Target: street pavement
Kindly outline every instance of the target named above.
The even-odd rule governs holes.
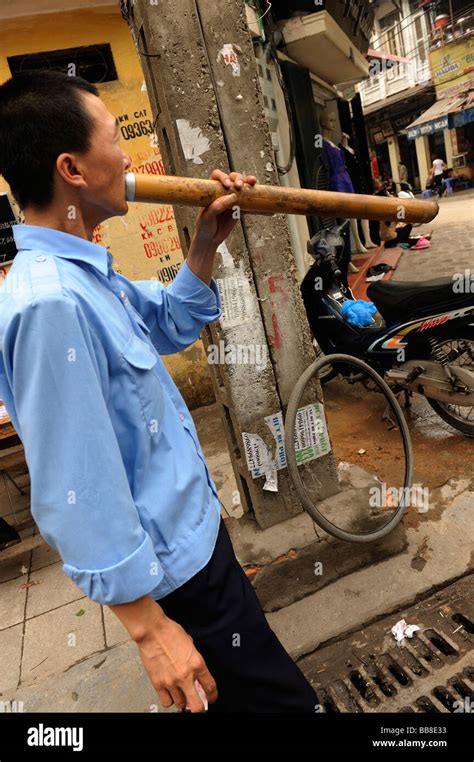
[[[467,269],[474,273],[474,188],[466,191],[452,194],[439,200],[440,211],[433,222],[413,229],[413,234],[433,232],[431,246],[428,250],[414,251],[406,250],[393,276],[393,280],[425,280],[443,277],[450,277],[456,273],[464,273]]]

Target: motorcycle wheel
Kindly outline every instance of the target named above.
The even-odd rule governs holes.
[[[431,398],[426,398],[433,410],[447,423],[454,428],[467,436],[474,437],[474,406],[461,406],[439,401]],[[469,342],[470,347],[467,360],[467,367],[474,372],[474,331],[464,330],[457,334],[456,337],[444,338],[439,341],[436,348],[448,354],[455,349],[455,345],[461,341]],[[466,359],[463,354],[458,360]],[[432,355],[430,359],[436,359]]]

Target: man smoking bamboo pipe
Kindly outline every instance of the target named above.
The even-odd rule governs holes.
[[[105,219],[128,212],[124,194],[124,172],[131,162],[122,150],[117,122],[99,98],[97,89],[83,80],[50,71],[19,75],[0,86],[0,170],[24,212],[26,224],[14,227],[17,252],[0,298],[0,393],[25,448],[31,481],[31,510],[43,537],[62,556],[64,571],[91,600],[110,607],[137,643],[141,659],[164,707],[204,711],[203,689],[211,711],[315,712],[316,694],[269,628],[253,588],[236,559],[221,516],[217,490],[209,474],[189,411],[159,356],[178,352],[196,341],[204,325],[220,317],[220,302],[212,271],[216,248],[236,225],[230,209],[237,199],[233,194],[220,198],[199,215],[189,253],[172,284],[166,289],[155,280],[131,281],[113,270],[111,253],[91,240],[94,228]],[[227,188],[256,183],[256,178],[215,170],[211,176]]]

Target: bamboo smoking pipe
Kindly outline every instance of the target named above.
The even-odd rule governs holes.
[[[143,175],[130,172],[125,174],[125,195],[127,201],[173,204],[189,206],[206,207],[223,195],[235,192],[237,196],[236,206],[243,212],[258,213],[273,213],[334,216],[345,219],[349,218],[414,223],[430,222],[436,217],[439,207],[435,201],[419,200],[326,191],[257,184],[252,187],[245,184],[242,189],[225,189],[219,181],[212,180],[162,175]]]

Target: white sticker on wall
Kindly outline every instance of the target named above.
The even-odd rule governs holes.
[[[277,470],[284,468],[286,465],[286,460],[284,446],[284,436],[283,417],[281,412],[274,415],[267,416],[263,419],[271,432],[275,441],[275,451],[273,454],[261,437],[257,434],[243,432],[242,434],[247,465],[251,474],[254,479],[265,475],[265,481],[262,488],[267,491],[278,492],[278,487]]]
[[[278,484],[277,471],[275,467],[267,470],[265,474],[266,479],[264,484],[263,489],[267,491],[276,492],[278,491]]]
[[[244,288],[244,282],[240,274],[216,279],[218,289],[222,306],[222,313],[220,320],[222,328],[230,328],[245,323],[248,318],[246,307]]]
[[[219,320],[223,329],[232,328],[247,323],[253,319],[253,309],[249,283],[242,271],[216,280],[222,307],[222,314]],[[243,263],[241,263],[241,270],[243,267]]]
[[[231,270],[235,270],[235,266],[233,258],[228,248],[226,241],[224,241],[217,247],[217,251],[220,253],[222,261],[222,266],[227,269]]]
[[[331,451],[331,446],[329,438],[323,405],[319,403],[314,403],[301,408],[297,411],[295,427],[295,449],[296,461],[298,465],[326,455]]]
[[[281,411],[276,414],[264,418],[266,424],[270,429],[275,440],[276,446],[276,450],[274,459],[279,470],[287,466],[284,441],[284,431],[283,416]]]
[[[196,164],[203,164],[203,160],[199,157],[204,153],[210,149],[210,144],[208,138],[204,135],[199,127],[192,127],[187,119],[177,119],[176,123],[184,156],[186,160],[191,160]]]
[[[257,434],[246,432],[242,432],[242,436],[244,445],[244,450],[248,468],[252,475],[252,478],[257,478],[264,475],[266,471],[272,470],[272,459],[271,454],[267,446],[261,437]]]
[[[245,456],[248,467],[253,479],[264,476],[266,480],[263,488],[272,491],[277,491],[277,471],[287,467],[287,463],[284,440],[284,427],[282,411],[273,415],[267,416],[263,419],[271,432],[275,442],[275,449],[272,453],[260,435],[246,432],[242,432]],[[313,403],[299,409],[297,413],[295,427],[295,451],[296,461],[298,465],[305,463],[328,454],[331,449],[323,405],[319,403]]]
[[[223,45],[223,46],[219,52],[217,59],[218,63],[222,58],[226,65],[230,65],[232,69],[233,76],[240,76],[240,64],[238,60],[238,50],[240,50],[239,46],[237,46],[231,43],[228,43]]]

